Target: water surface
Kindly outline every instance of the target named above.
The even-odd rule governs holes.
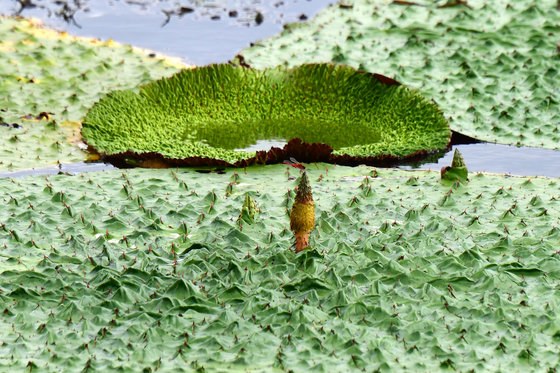
[[[433,160],[422,163],[412,164],[400,166],[397,168],[406,169],[425,169],[440,170],[442,167],[450,165],[453,157],[453,153],[455,148],[459,149],[465,161],[469,172],[485,172],[516,175],[523,176],[537,176],[560,177],[560,151],[546,149],[527,147],[518,147],[514,146],[490,143],[479,143],[475,144],[469,144],[455,145],[452,150],[448,152],[442,157],[433,162]]]
[[[312,17],[319,11],[335,0],[191,0],[176,1],[168,0],[41,0],[0,0],[0,14],[40,18],[49,27],[66,31],[73,35],[110,39],[148,49],[171,56],[182,58],[187,64],[202,65],[229,61],[240,51],[256,41],[279,33],[283,28],[283,24],[301,21]],[[21,4],[30,4],[22,8]]]

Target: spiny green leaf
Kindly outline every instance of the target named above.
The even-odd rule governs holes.
[[[326,8],[310,21],[287,28],[280,34],[258,42],[240,53],[243,62],[255,68],[273,67],[281,64],[288,67],[308,63],[334,62],[392,77],[435,101],[450,121],[451,129],[478,139],[501,143],[558,149],[560,142],[560,97],[558,87],[560,59],[557,33],[560,16],[557,0],[534,1],[530,0],[503,1],[483,0],[451,1],[424,1],[348,0]]]
[[[190,169],[166,170],[119,170],[76,176],[37,176],[14,180],[0,178],[0,278],[0,302],[0,370],[20,371],[32,360],[38,370],[82,370],[89,365],[96,370],[140,371],[145,368],[173,371],[205,367],[206,371],[256,371],[290,370],[352,371],[359,367],[392,371],[408,370],[439,371],[443,367],[466,371],[490,371],[512,366],[530,370],[547,370],[560,364],[558,308],[560,199],[558,179],[509,177],[484,174],[472,175],[468,187],[454,188],[441,184],[439,173],[375,169],[363,166],[351,168],[326,164],[307,165],[317,211],[315,229],[310,237],[312,248],[295,256],[285,200],[293,197],[294,180],[287,178],[284,164],[203,174]],[[259,220],[240,226],[237,218],[247,195],[259,201]],[[232,181],[238,182],[227,198],[222,192]],[[357,193],[366,185],[374,191],[366,197]],[[63,212],[64,204],[72,207],[72,216]],[[125,182],[130,193],[121,192]]]

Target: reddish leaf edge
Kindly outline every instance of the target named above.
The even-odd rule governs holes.
[[[129,151],[112,154],[99,154],[101,161],[109,163],[119,168],[143,167],[148,168],[199,167],[246,167],[254,165],[265,165],[282,163],[292,157],[303,163],[316,163],[321,162],[349,166],[366,165],[380,167],[390,167],[401,164],[421,161],[432,155],[451,149],[451,137],[445,149],[420,150],[414,153],[400,157],[389,154],[384,154],[368,157],[361,157],[346,155],[334,155],[332,146],[322,143],[305,143],[299,138],[293,138],[283,148],[273,147],[267,151],[257,151],[256,156],[233,163],[218,159],[207,157],[169,158],[157,152],[140,152]],[[90,147],[90,151],[95,152],[95,149]]]

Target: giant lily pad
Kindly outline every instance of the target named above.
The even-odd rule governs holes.
[[[434,104],[394,81],[378,75],[361,72],[349,67],[326,64],[306,65],[291,69],[279,68],[255,70],[225,64],[202,67],[183,71],[173,76],[142,86],[138,91],[128,90],[113,92],[95,104],[84,119],[82,132],[84,140],[98,151],[114,158],[145,158],[147,154],[162,157],[174,164],[211,163],[236,164],[251,163],[257,160],[274,161],[274,150],[268,155],[242,150],[258,140],[282,139],[287,141],[298,138],[309,144],[329,144],[318,160],[311,150],[302,160],[326,161],[350,158],[376,160],[389,158],[400,159],[445,149],[449,141],[450,132],[447,122]]]
[[[392,77],[434,99],[448,118],[452,129],[478,139],[502,143],[558,149],[560,142],[560,111],[558,26],[560,22],[560,11],[556,0],[535,1],[531,0],[502,1],[482,0],[452,1],[413,0],[408,1],[364,0],[346,0],[324,10],[308,23],[291,25],[281,34],[262,41],[240,53],[245,62],[256,69],[280,65],[295,66],[304,63],[330,62],[343,64]]]
[[[223,174],[201,174],[191,170],[119,170],[75,176],[30,177],[22,179],[0,179],[0,352],[0,371],[148,371],[268,371],[394,371],[439,371],[446,367],[461,371],[553,371],[560,363],[560,293],[557,286],[560,281],[560,180],[472,174],[468,186],[451,187],[441,184],[439,172],[410,172],[317,164],[306,167],[316,206],[316,226],[310,236],[312,248],[295,255],[288,214],[295,195],[294,168],[281,165],[230,170]],[[238,218],[248,194],[254,199],[260,212],[249,221]]]

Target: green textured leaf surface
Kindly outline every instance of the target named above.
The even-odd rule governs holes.
[[[233,163],[255,157],[256,152],[238,151],[261,140],[301,138],[305,143],[325,143],[335,148],[334,155],[347,155],[357,157],[378,157],[384,155],[403,157],[422,151],[442,150],[447,146],[451,133],[447,122],[434,104],[426,100],[416,92],[399,85],[386,85],[372,74],[367,74],[348,67],[325,64],[299,66],[293,69],[275,68],[261,71],[228,65],[214,65],[182,71],[176,75],[142,86],[137,93],[131,90],[113,92],[94,105],[84,120],[82,133],[85,140],[100,152],[111,155],[128,152],[145,153],[154,152],[173,159],[205,157]]]
[[[466,168],[466,166],[463,157],[458,148],[456,148],[454,152],[452,161],[451,166],[451,167],[456,168]]]
[[[21,131],[0,125],[0,169],[16,170],[61,162],[83,161],[87,156],[68,137],[79,139],[79,122],[93,103],[111,90],[130,88],[175,72],[179,69],[168,62],[147,56],[144,52],[129,46],[118,44],[111,41],[103,42],[91,39],[71,37],[67,34],[45,29],[29,20],[0,17],[0,104],[0,123],[22,125]],[[26,116],[37,117],[41,112],[50,113],[52,119],[31,123],[21,118]],[[61,128],[66,124],[76,127],[75,136],[69,136],[68,132],[57,127],[53,130],[49,125],[54,120]],[[18,141],[9,141],[17,134]]]
[[[19,169],[32,168],[52,163],[84,160],[87,156],[77,145],[81,138],[79,123],[66,121],[60,124],[53,118],[40,118],[29,116],[22,117],[20,113],[6,110],[0,112],[0,170],[6,169],[10,171]]]
[[[129,170],[74,176],[30,177],[16,180],[0,179],[0,368],[16,372],[30,366],[42,371],[121,370],[194,371],[203,367],[208,371],[350,371],[359,369],[389,371],[436,371],[447,367],[461,371],[545,371],[559,368],[560,302],[559,292],[560,180],[473,174],[468,185],[450,188],[441,184],[439,172],[410,172],[319,164],[306,166],[316,207],[316,226],[310,237],[313,249],[294,255],[288,215],[295,193],[294,170],[280,165],[229,171],[225,174],[202,174],[186,170]],[[261,209],[251,225],[237,219],[248,192]]]
[[[443,170],[442,180],[447,183],[453,183],[458,181],[464,183],[468,182],[468,171],[466,167],[444,167],[444,172]]]
[[[479,139],[494,142],[559,149],[560,140],[560,93],[558,89],[560,58],[558,47],[558,29],[560,22],[560,11],[555,0],[535,1],[526,0],[504,1],[468,0],[467,5],[442,6],[459,2],[429,1],[394,2],[381,0],[349,0],[328,7],[307,23],[291,25],[279,35],[259,42],[240,53],[247,64],[257,68],[271,67],[280,64],[291,66],[313,62],[334,62],[390,76],[434,100],[450,120],[451,129]]]

